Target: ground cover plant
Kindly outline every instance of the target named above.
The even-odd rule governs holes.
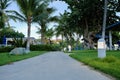
[[[88,65],[95,68],[96,69],[97,69],[105,73],[110,74],[110,75],[115,77],[119,80],[120,80],[120,51],[107,51],[107,57],[102,59],[98,58],[97,55],[97,50],[82,50],[80,51],[72,51],[72,55],[71,53],[70,56],[78,60],[79,61],[80,61],[86,64],[87,65]]]
[[[7,53],[0,53],[0,66],[3,65],[8,64],[12,64],[13,62],[22,60],[36,56],[40,55],[46,52],[47,51],[31,51],[30,53],[21,55],[10,55],[6,52]]]

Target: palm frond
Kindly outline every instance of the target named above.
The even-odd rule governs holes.
[[[21,14],[15,11],[12,11],[12,13],[14,17],[15,18],[20,21],[22,22],[25,21],[26,23],[26,19],[25,16],[24,16]]]
[[[5,9],[11,4],[11,0],[0,0],[0,9],[4,10]]]

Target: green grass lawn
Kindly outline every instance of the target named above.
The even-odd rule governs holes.
[[[13,62],[18,61],[29,58],[39,55],[40,55],[46,52],[44,51],[32,51],[28,54],[20,55],[8,55],[8,53],[0,53],[0,66],[3,65],[7,64],[11,64]]]
[[[97,51],[95,50],[83,50],[79,51],[72,51],[73,54],[70,54],[70,56],[78,60],[79,61],[80,61],[92,67],[94,67],[94,68],[99,70],[105,73],[109,74],[114,77],[115,77],[119,80],[120,80],[120,51],[107,51],[107,57],[102,59],[98,58],[97,57]]]

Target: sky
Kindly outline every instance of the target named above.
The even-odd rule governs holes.
[[[52,15],[58,15],[58,17],[60,13],[63,14],[65,10],[69,9],[66,7],[68,6],[65,2],[59,1],[55,1],[49,4],[51,5],[48,6],[53,7],[56,9],[56,10],[54,14]],[[18,22],[10,21],[10,25],[12,26],[15,31],[22,32],[25,36],[26,38],[27,36],[27,24],[26,23],[17,21]],[[32,24],[31,27],[31,37],[33,37],[37,39],[41,38],[40,37],[40,35],[36,33],[37,29],[37,27],[36,29],[37,24]],[[8,10],[14,10],[19,11],[18,6],[14,3],[12,3],[8,8]],[[48,26],[51,27],[55,24],[53,23]]]

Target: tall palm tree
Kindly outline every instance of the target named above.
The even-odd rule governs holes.
[[[58,20],[57,16],[51,16],[51,14],[56,10],[53,8],[49,8],[47,4],[46,7],[42,8],[43,11],[42,12],[40,16],[40,17],[37,18],[37,22],[39,25],[37,33],[41,34],[41,43],[44,44],[45,42],[44,43],[45,39],[45,35],[47,27],[48,27],[47,24],[51,22],[56,22]]]
[[[16,0],[17,3],[20,9],[21,13],[17,13],[16,11],[16,18],[21,21],[24,22],[26,22],[28,27],[27,38],[27,43],[26,48],[29,52],[30,48],[30,39],[31,27],[31,23],[33,23],[35,18],[41,17],[40,16],[40,14],[43,7],[44,9],[45,4],[46,5],[44,1],[50,1],[48,0]]]

